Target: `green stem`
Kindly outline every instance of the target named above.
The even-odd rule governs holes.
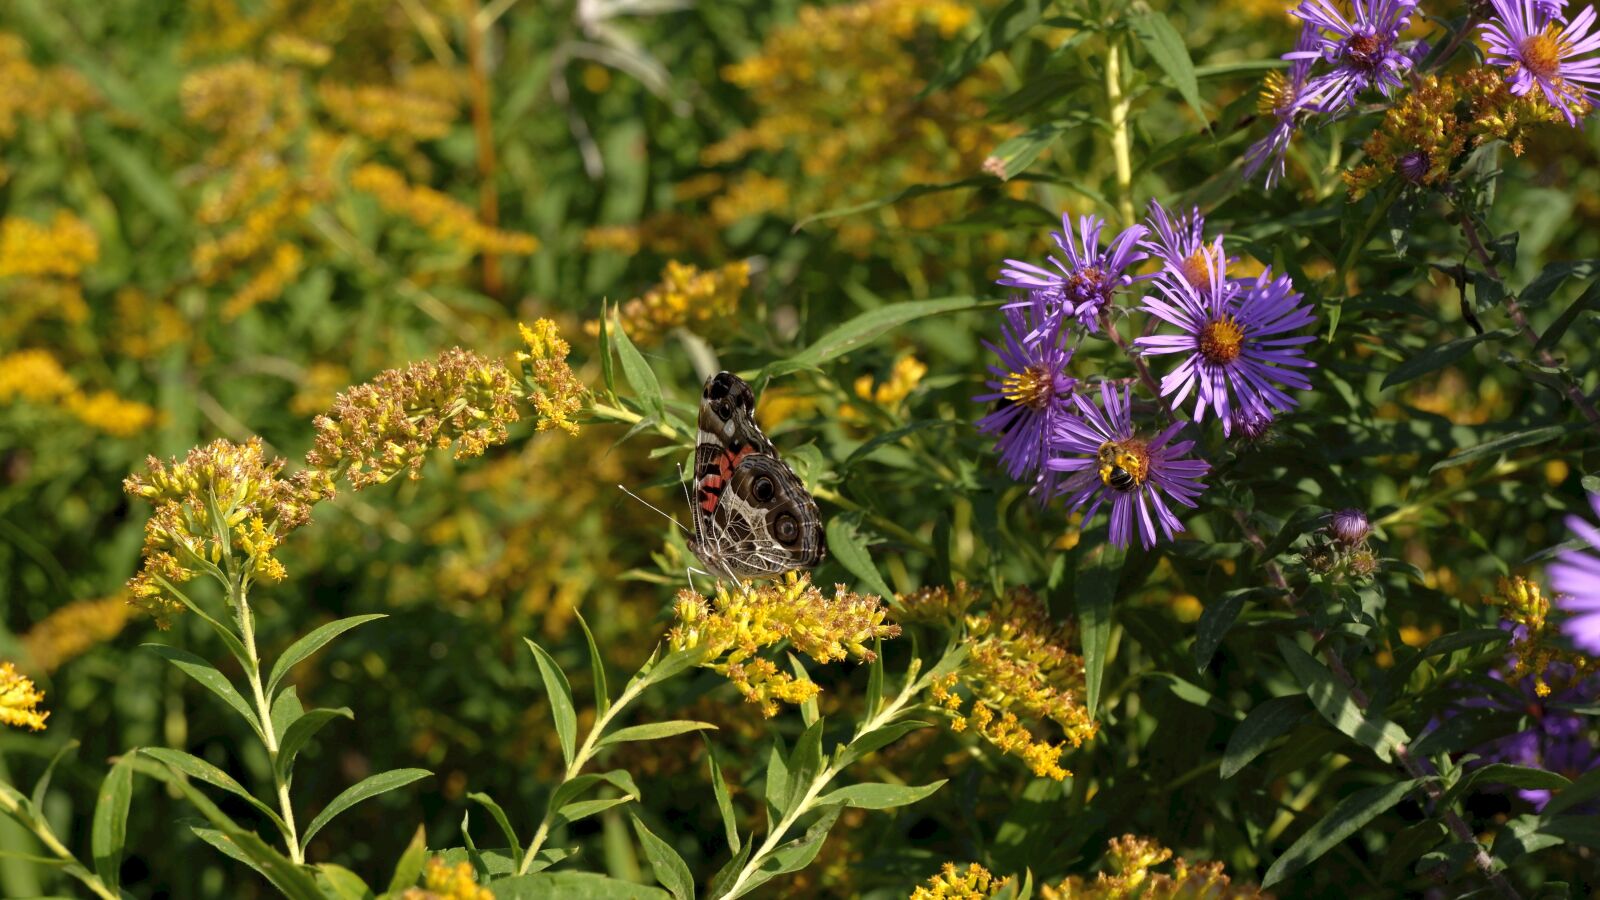
[[[52,832],[47,823],[37,818],[18,801],[21,795],[14,792],[8,784],[0,792],[0,810],[25,827],[55,856],[67,864],[63,869],[76,877],[97,896],[106,900],[119,900],[118,896],[96,875],[89,872]]]
[[[726,890],[712,900],[727,900],[739,896],[743,887],[781,843],[784,837],[800,818],[812,810],[823,790],[844,768],[839,762],[847,750],[867,735],[892,723],[931,680],[931,675],[918,678],[914,667],[908,674],[905,684],[894,700],[858,726],[849,744],[835,751],[831,762],[819,771],[790,809],[770,831],[761,845],[753,854]]]
[[[1108,43],[1105,73],[1105,83],[1112,148],[1116,176],[1118,212],[1124,227],[1131,226],[1135,218],[1132,194],[1131,140],[1128,123],[1128,118],[1131,101],[1125,94],[1121,82],[1121,47],[1118,39],[1112,38]]]

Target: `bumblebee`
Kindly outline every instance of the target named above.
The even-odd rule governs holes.
[[[1143,460],[1137,455],[1108,441],[1098,450],[1099,473],[1103,483],[1120,492],[1130,492],[1136,489],[1142,480],[1143,468]]]

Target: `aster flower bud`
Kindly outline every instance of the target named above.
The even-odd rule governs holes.
[[[1354,548],[1362,545],[1373,532],[1365,512],[1356,508],[1347,508],[1334,513],[1329,526],[1329,531],[1338,543],[1347,548]]]

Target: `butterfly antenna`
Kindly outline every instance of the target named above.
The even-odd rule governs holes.
[[[665,512],[659,508],[645,500],[621,484],[616,486],[626,494],[653,511],[654,511],[666,518],[686,533],[693,535],[691,531],[673,516]]]
[[[680,477],[680,484],[683,488],[686,504],[692,511],[694,506],[689,483],[685,476],[685,470],[680,461],[677,465],[678,473]]]

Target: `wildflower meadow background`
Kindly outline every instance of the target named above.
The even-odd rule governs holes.
[[[1590,897],[1600,888],[1600,130],[1600,22],[1579,0],[1131,0],[190,0],[6,0],[0,22],[0,895],[118,898],[1346,897]],[[817,568],[746,583],[707,576],[687,532],[701,384],[723,369],[750,383],[757,420],[820,508],[829,554]]]

